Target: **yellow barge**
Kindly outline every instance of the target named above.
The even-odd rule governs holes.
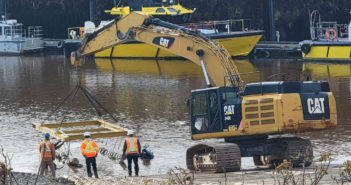
[[[340,62],[351,62],[351,41],[304,41],[300,43],[301,46],[302,56],[304,59],[313,60],[326,60]]]
[[[310,28],[311,40],[307,40],[300,42],[300,45],[303,59],[308,60],[312,60],[334,62],[351,62],[351,24],[337,24],[337,22],[321,21],[320,13],[316,10],[313,10],[309,17],[310,23]]]
[[[263,31],[241,31],[239,32],[229,32],[231,33],[224,32],[209,34],[205,34],[210,38],[215,40],[223,45],[228,51],[232,56],[247,56],[253,49],[262,36]],[[95,54],[95,58],[171,58],[180,57],[166,51],[161,50],[156,47],[148,45],[144,43],[133,41],[104,50]]]
[[[215,40],[223,45],[233,57],[236,56],[247,56],[253,49],[262,36],[263,31],[259,30],[251,31],[244,31],[248,29],[244,27],[245,19],[217,21],[207,21],[199,23],[190,23],[192,15],[196,9],[190,9],[186,8],[179,3],[179,1],[172,1],[150,0],[145,1],[137,0],[131,0],[124,6],[120,6],[117,4],[111,10],[105,10],[105,13],[118,17],[122,17],[127,15],[134,11],[140,11],[144,13],[168,22],[182,25],[188,29],[200,31],[208,37]],[[95,58],[138,58],[142,59],[149,58],[180,58],[180,57],[166,51],[161,50],[153,46],[138,42],[133,41],[101,51],[95,54]],[[74,39],[70,34],[71,29],[79,33],[80,39],[83,36],[84,28],[74,27],[76,28],[69,28],[68,32],[69,38]],[[241,30],[239,31],[232,31],[234,30]]]

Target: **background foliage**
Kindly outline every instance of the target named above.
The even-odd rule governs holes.
[[[84,21],[89,19],[89,0],[7,0],[7,17],[18,20],[26,25],[40,25],[44,27],[44,37],[51,38],[66,38],[67,27],[84,26]],[[339,23],[349,23],[350,19],[351,0],[275,0],[275,12],[276,30],[280,30],[281,40],[294,40],[298,41],[306,39],[309,39],[309,33],[308,12],[316,9],[320,11],[323,20],[328,21],[336,21]],[[178,0],[185,6],[192,9],[196,7],[196,11],[193,17],[193,21],[220,20],[245,18],[250,20],[246,27],[253,29],[265,29],[268,33],[268,0]],[[114,0],[95,0],[95,19],[96,21],[114,18],[104,13],[104,10],[111,9],[114,5]],[[128,0],[121,0],[121,4],[128,4]]]

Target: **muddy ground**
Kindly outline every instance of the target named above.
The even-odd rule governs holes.
[[[285,181],[288,184],[323,184],[341,184],[342,180],[340,175],[344,168],[342,165],[334,165],[324,172],[325,166],[317,165],[305,169],[301,168],[292,170],[288,169],[283,169],[280,171],[266,168],[227,173],[207,173],[203,172],[199,173],[191,173],[187,172],[183,173],[174,173],[165,175],[142,177],[108,178],[100,179],[90,178],[68,177],[68,179],[72,180],[78,185],[97,185],[102,184],[106,185],[125,184],[191,184],[191,182],[194,184],[218,184],[237,185],[241,184],[250,185],[279,184],[284,184]],[[351,184],[351,181],[344,181],[343,184]],[[325,176],[321,174],[325,172]]]
[[[163,184],[229,184],[236,185],[243,184],[247,185],[282,184],[344,184],[351,184],[350,171],[345,171],[344,165],[340,165],[330,164],[329,167],[327,162],[318,162],[311,167],[305,168],[293,168],[295,169],[281,167],[276,169],[269,169],[264,167],[237,172],[223,173],[198,172],[194,173],[183,169],[173,169],[167,174],[150,176],[132,177],[104,177],[99,179],[77,176],[73,176],[68,174],[55,179],[49,177],[41,176],[37,179],[37,185],[44,185],[48,184],[53,185],[97,185],[136,184]],[[36,174],[14,172],[10,182],[6,184],[33,184],[36,180]],[[342,172],[347,175],[341,176]]]

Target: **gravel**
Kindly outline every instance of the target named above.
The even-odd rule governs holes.
[[[54,185],[75,185],[75,183],[74,182],[62,177],[56,178],[54,179],[49,177],[43,176],[39,176],[37,181],[37,185],[49,185],[47,184]],[[17,172],[13,172],[13,174],[14,178],[12,178],[12,185],[16,185],[16,183],[15,181],[16,179],[18,185],[29,184],[34,184],[34,183],[36,179],[36,175],[34,174]],[[14,179],[15,178],[15,180]]]

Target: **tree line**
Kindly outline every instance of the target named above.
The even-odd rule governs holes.
[[[84,26],[84,21],[89,20],[89,0],[6,0],[6,10],[8,19],[16,19],[26,25],[38,25],[43,26],[44,33],[44,37],[49,38],[67,38],[67,27]],[[349,23],[350,19],[351,0],[274,0],[275,3],[274,10],[275,28],[280,32],[281,40],[293,40],[297,41],[309,39],[309,11],[315,10],[319,10],[323,21],[336,21],[339,23]],[[179,0],[182,5],[191,9],[196,8],[195,12],[192,16],[193,21],[221,20],[234,19],[241,19],[243,18],[248,20],[245,26],[249,29],[262,29],[268,31],[268,0]],[[95,6],[94,17],[95,21],[112,19],[113,17],[103,12],[111,8],[120,0],[94,0]],[[121,0],[120,4],[128,5],[128,0]]]

